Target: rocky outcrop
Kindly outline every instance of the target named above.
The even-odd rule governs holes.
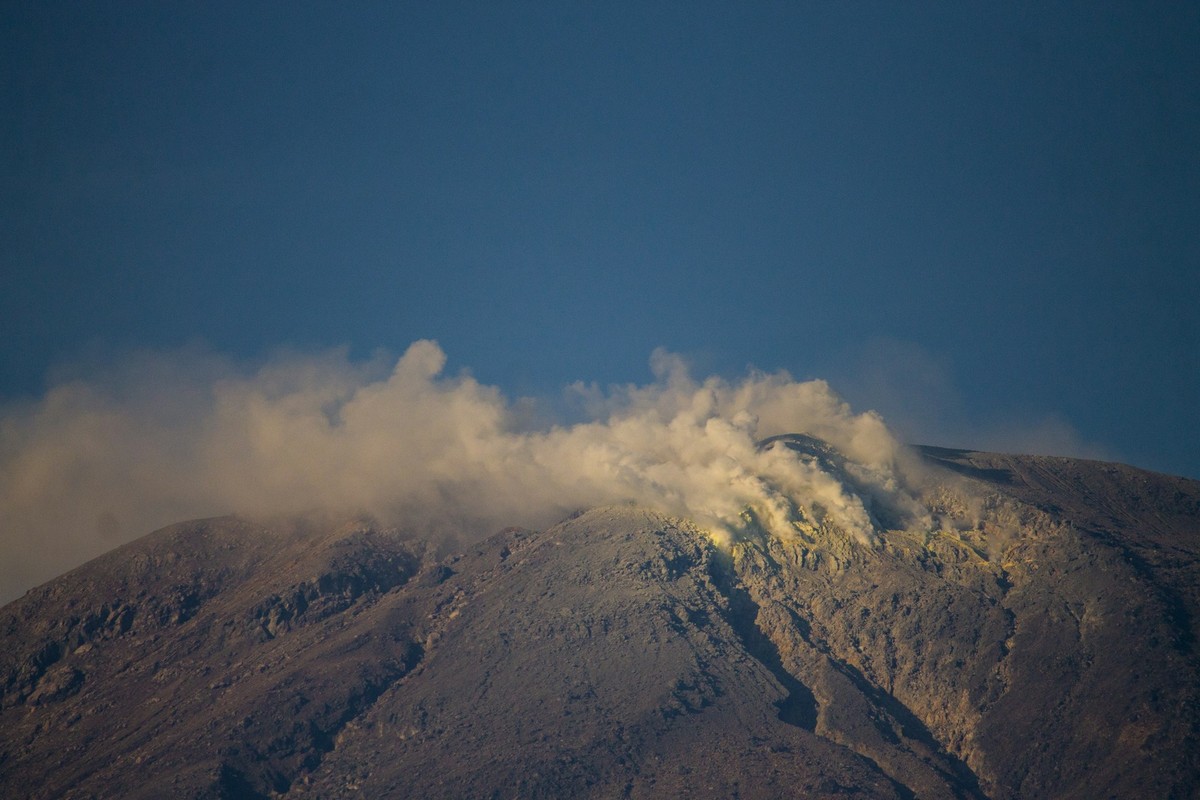
[[[0,620],[7,646],[0,656],[4,710],[0,774],[5,796],[54,797],[102,795],[127,797],[204,796],[254,797],[285,790],[294,776],[316,764],[345,725],[421,659],[420,643],[394,627],[385,634],[354,629],[348,619],[418,573],[424,546],[356,522],[333,527],[309,521],[267,525],[218,518],[168,528],[67,575],[6,607]],[[284,619],[276,612],[295,597],[305,604]]]

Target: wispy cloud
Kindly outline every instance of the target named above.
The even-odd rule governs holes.
[[[993,412],[984,416],[972,410],[977,404],[966,397],[969,393],[956,378],[952,363],[916,343],[893,339],[874,339],[847,352],[842,360],[843,366],[832,377],[843,394],[854,401],[878,410],[898,437],[909,443],[931,444],[1003,452],[1105,459],[1117,457],[1108,447],[1088,439],[1061,413],[1051,410],[1038,414]]]
[[[445,356],[436,343],[419,340],[390,369],[380,360],[356,364],[341,352],[283,356],[250,371],[198,350],[129,356],[101,375],[63,380],[39,400],[0,411],[0,600],[155,527],[186,518],[229,513],[272,515],[317,510],[362,512],[424,528],[471,536],[514,524],[539,527],[581,507],[629,500],[693,519],[718,533],[739,527],[743,510],[751,506],[766,526],[785,526],[789,510],[797,506],[867,536],[871,523],[864,487],[877,495],[902,490],[901,449],[878,415],[853,411],[822,381],[797,382],[784,373],[751,373],[741,380],[694,379],[680,357],[659,351],[651,358],[656,380],[645,386],[601,387],[579,384],[567,388],[588,417],[570,425],[530,422],[530,404],[511,400],[467,374],[444,375]],[[831,443],[852,461],[853,482],[785,448],[758,449],[760,438],[788,432],[805,432]]]

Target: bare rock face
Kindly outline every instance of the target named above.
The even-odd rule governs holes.
[[[1190,797],[1200,792],[1200,672],[1195,643],[1200,629],[1200,483],[1107,464],[925,448],[936,481],[924,501],[939,514],[933,530],[887,530],[869,545],[830,527],[781,538],[751,533],[725,548],[688,523],[632,506],[592,509],[543,532],[510,529],[448,558],[418,539],[362,520],[262,522],[225,518],[174,525],[105,556],[0,608],[0,795],[7,797],[251,798],[426,797],[869,797],[873,798]]]

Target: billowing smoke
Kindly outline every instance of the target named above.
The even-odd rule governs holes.
[[[866,540],[873,536],[882,508],[894,516],[920,512],[906,492],[902,449],[875,413],[854,413],[821,381],[796,382],[784,373],[754,373],[737,382],[692,379],[681,359],[660,351],[653,354],[654,383],[603,390],[578,384],[568,389],[587,418],[569,425],[531,422],[528,407],[465,375],[443,376],[445,356],[436,343],[419,340],[390,369],[352,362],[342,354],[283,358],[253,372],[240,371],[210,357],[144,356],[108,378],[63,382],[35,404],[5,409],[0,416],[0,601],[122,542],[180,519],[220,514],[273,515],[322,510],[370,513],[382,519],[474,535],[506,525],[544,526],[581,507],[630,501],[692,519],[721,537],[739,532],[750,521],[780,536],[805,525],[831,524]],[[845,459],[838,464],[787,446],[758,447],[763,438],[791,432],[805,433],[832,445]]]

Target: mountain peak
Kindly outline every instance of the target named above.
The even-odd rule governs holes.
[[[1100,463],[928,450],[929,468],[970,484],[973,506],[942,510],[960,526],[890,531],[880,542],[812,541],[801,535],[748,537],[722,548],[701,526],[632,504],[588,509],[542,531],[511,528],[445,557],[424,538],[356,518],[258,521],[228,517],[172,525],[75,570],[0,610],[6,648],[0,659],[0,786],[7,794],[43,798],[80,794],[131,797],[744,797],[837,797],[849,792],[875,797],[1185,796],[1200,784],[1192,733],[1197,725],[1196,576],[1200,484]],[[810,437],[783,437],[762,445],[793,448],[836,465],[836,453]]]

